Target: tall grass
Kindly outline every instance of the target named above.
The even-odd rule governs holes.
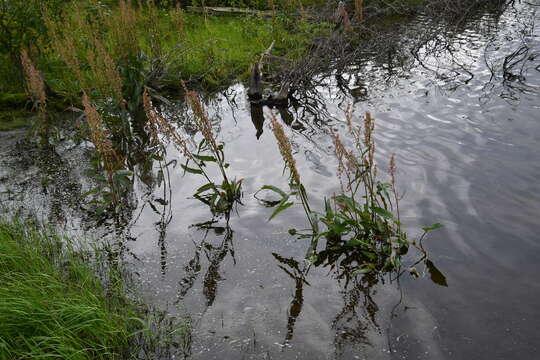
[[[107,297],[99,280],[85,263],[84,257],[66,244],[65,240],[47,229],[40,229],[34,224],[0,219],[0,359],[114,359],[128,354],[130,338],[140,327],[140,323],[134,319],[135,312],[120,299]]]

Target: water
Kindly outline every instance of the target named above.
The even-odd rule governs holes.
[[[365,277],[346,282],[328,268],[312,267],[305,277],[301,273],[308,244],[288,234],[287,229],[307,227],[299,205],[268,222],[272,209],[263,207],[252,195],[265,184],[287,187],[282,162],[268,121],[269,108],[262,109],[267,119],[261,125],[260,109],[250,108],[243,85],[236,85],[208,101],[208,108],[225,149],[231,176],[245,179],[243,204],[227,223],[222,219],[205,230],[191,225],[211,220],[211,213],[191,195],[202,184],[196,175],[183,176],[179,166],[169,168],[170,183],[159,182],[157,163],[151,175],[139,178],[134,184],[133,207],[124,230],[134,241],[128,241],[131,267],[137,272],[146,300],[191,318],[194,336],[190,351],[192,359],[536,359],[540,341],[535,327],[540,322],[538,264],[540,257],[540,146],[540,37],[538,3],[523,2],[507,9],[502,15],[482,14],[459,29],[440,28],[441,35],[416,51],[416,57],[399,58],[400,66],[366,57],[338,79],[332,73],[321,77],[321,85],[309,95],[313,98],[279,115],[288,127],[301,175],[315,207],[339,189],[330,133],[346,129],[342,110],[353,103],[356,122],[366,110],[376,117],[376,140],[380,173],[384,173],[390,153],[397,153],[401,217],[411,237],[420,235],[418,228],[440,222],[446,226],[430,234],[424,243],[432,261],[445,276],[448,287],[434,283],[422,265],[417,268],[424,276],[416,279],[405,273],[398,281]],[[42,210],[43,216],[72,230],[90,226],[87,214],[74,203],[78,189],[90,187],[81,165],[89,160],[85,149],[66,140],[61,143],[53,170],[6,158],[1,175],[3,185],[16,190],[10,201]],[[401,52],[407,55],[410,38],[430,22],[420,16],[409,24],[410,35],[404,35]],[[13,155],[15,144],[2,140],[2,152]],[[92,230],[96,237],[108,232],[106,226]],[[182,107],[170,113],[183,120]],[[179,156],[170,148],[169,159]]]

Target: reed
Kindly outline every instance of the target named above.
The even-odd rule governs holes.
[[[80,62],[76,50],[77,48],[74,37],[70,36],[63,36],[63,33],[60,29],[60,25],[55,21],[52,18],[46,11],[43,18],[46,26],[52,49],[61,57],[75,75],[80,84],[83,84],[83,79]],[[65,22],[68,26],[69,22]]]
[[[125,104],[122,87],[123,86],[123,82],[114,60],[110,57],[102,42],[97,37],[94,41],[94,45],[95,53],[93,49],[88,50],[87,60],[92,70],[93,85],[98,89],[99,93],[103,96],[112,98],[119,107],[124,108]]]
[[[218,147],[213,131],[211,122],[197,93],[193,91],[187,89],[185,82],[182,81],[182,86],[184,90],[189,104],[192,110],[194,115],[194,119],[197,126],[207,143],[212,147],[212,152],[217,152]]]
[[[139,30],[137,24],[138,20],[137,11],[133,5],[131,0],[119,0],[118,7],[106,21],[108,30],[114,44],[115,58],[129,62],[140,53]]]
[[[277,215],[295,203],[289,201],[291,196],[297,197],[300,201],[311,228],[312,246],[308,251],[310,254],[316,247],[319,235],[318,220],[316,215],[311,209],[308,196],[304,186],[301,181],[299,172],[296,166],[296,161],[294,158],[291,144],[282,126],[277,119],[275,114],[271,113],[271,122],[273,134],[277,141],[279,150],[285,165],[289,172],[290,183],[289,184],[291,191],[287,192],[270,185],[263,186],[261,190],[270,190],[276,193],[282,197],[275,210],[271,215],[269,219],[270,220]]]
[[[172,13],[172,17],[176,26],[181,39],[184,37],[185,29],[185,20],[184,13],[180,5],[180,3],[177,3]]]
[[[26,89],[29,96],[33,99],[34,103],[40,112],[44,112],[46,108],[46,97],[45,84],[42,76],[31,60],[26,49],[23,48],[21,51],[21,57],[20,55],[21,62],[25,76],[26,80]]]
[[[294,158],[292,148],[290,143],[286,135],[282,126],[278,121],[275,115],[272,112],[271,117],[272,131],[278,143],[278,147],[283,160],[290,173],[290,177],[294,185],[300,185],[301,183],[300,176],[296,166],[296,162]]]

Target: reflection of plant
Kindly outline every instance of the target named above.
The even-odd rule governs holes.
[[[196,151],[191,151],[186,141],[167,120],[162,117],[153,106],[147,87],[143,94],[143,102],[148,121],[147,128],[155,143],[161,144],[159,137],[160,133],[170,139],[177,148],[187,159],[186,163],[181,166],[184,172],[202,175],[207,182],[196,190],[194,197],[201,201],[209,206],[213,215],[228,215],[235,204],[241,203],[242,192],[241,188],[243,180],[229,179],[226,172],[229,164],[225,162],[224,145],[217,142],[213,133],[212,125],[198,96],[195,92],[185,89],[187,98],[194,115],[194,121],[203,138],[199,143]],[[222,176],[221,184],[217,183],[210,178],[207,167],[210,162],[216,164]]]
[[[374,120],[369,113],[365,113],[363,132],[353,126],[350,107],[346,113],[349,134],[352,138],[355,146],[352,152],[344,146],[339,135],[334,135],[334,144],[335,154],[338,161],[338,174],[341,184],[341,192],[330,199],[326,199],[324,211],[316,212],[311,210],[306,191],[300,180],[300,176],[296,167],[290,144],[281,126],[272,115],[272,126],[281,154],[290,174],[290,186],[292,191],[288,193],[273,186],[266,185],[260,190],[270,190],[280,195],[281,199],[278,203],[270,219],[294,204],[289,198],[296,195],[303,207],[311,227],[308,231],[299,233],[300,237],[308,237],[312,239],[308,258],[316,264],[335,264],[339,263],[349,268],[354,267],[354,273],[365,273],[373,271],[389,271],[398,269],[401,264],[401,256],[408,252],[409,246],[417,243],[409,241],[406,234],[402,231],[398,208],[398,197],[395,187],[395,161],[392,155],[390,166],[391,183],[382,182],[377,177],[377,170],[374,159],[375,145],[373,140]],[[325,249],[317,252],[317,245],[320,238],[326,239]],[[424,247],[416,246],[423,254],[423,260],[427,259]],[[426,232],[440,226],[422,229]],[[294,229],[290,229],[291,235],[298,232]],[[393,214],[395,209],[397,216]]]

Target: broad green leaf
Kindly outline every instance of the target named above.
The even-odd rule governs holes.
[[[352,199],[344,195],[340,195],[335,197],[335,201],[339,204],[343,205],[349,210],[350,210],[354,211],[356,207],[354,199]]]
[[[195,194],[199,194],[215,187],[214,183],[209,183],[202,186],[197,189]]]
[[[438,229],[444,226],[444,225],[440,223],[438,223],[431,225],[432,226],[422,228],[422,230],[426,232]]]
[[[191,168],[185,165],[181,165],[185,172],[187,172],[195,174],[203,174],[202,170],[198,169]]]
[[[348,247],[358,246],[363,244],[362,242],[356,239],[353,239],[349,241],[344,245]]]
[[[270,221],[276,216],[280,213],[294,204],[293,202],[284,202],[282,201],[278,207],[274,211],[271,215],[268,221]]]
[[[280,195],[281,195],[282,198],[285,198],[289,196],[282,190],[277,187],[270,185],[265,185],[260,189],[268,190],[272,191]]]
[[[373,211],[380,216],[385,218],[388,219],[393,219],[394,217],[392,213],[385,209],[378,207],[373,207]]]
[[[100,192],[102,189],[101,187],[97,187],[82,194],[81,197],[84,198],[92,194]]]
[[[192,154],[194,155],[192,156],[199,160],[203,161],[216,162],[217,160],[216,158],[212,156],[208,156]]]
[[[115,172],[116,177],[117,176],[130,176],[134,174],[130,171],[126,169],[120,169]]]

